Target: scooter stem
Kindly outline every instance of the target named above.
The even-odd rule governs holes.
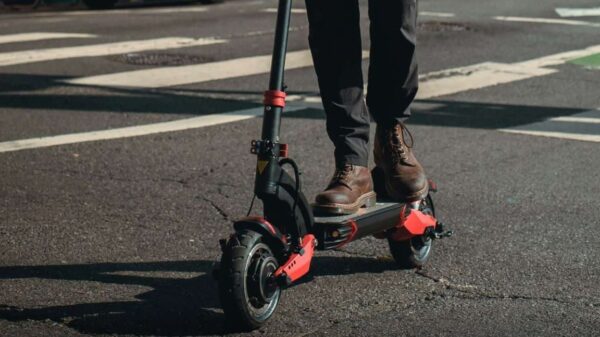
[[[292,0],[280,0],[278,8],[270,75],[269,87],[264,96],[264,109],[261,140],[252,144],[258,157],[257,172],[255,182],[255,194],[264,201],[264,197],[276,195],[281,174],[279,162],[280,152],[284,149],[280,148],[279,141],[281,121],[281,115],[285,106],[284,79],[285,60],[288,40],[288,32],[290,23]]]
[[[284,76],[285,62],[288,40],[288,34],[290,22],[292,4],[292,0],[280,0],[278,8],[274,44],[272,56],[271,68],[269,86],[269,91],[284,91]],[[262,139],[274,142],[278,142],[280,129],[282,107],[276,106],[265,105],[262,133]]]

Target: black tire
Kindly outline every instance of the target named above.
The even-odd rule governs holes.
[[[422,268],[428,259],[431,251],[431,239],[420,236],[404,241],[395,241],[389,238],[388,239],[391,254],[399,267],[405,269]]]
[[[236,233],[228,242],[223,254],[219,271],[219,294],[225,315],[232,328],[245,331],[257,329],[265,323],[273,314],[279,301],[281,290],[274,282],[263,281],[278,268],[279,264],[273,252],[261,234],[247,230]]]
[[[110,9],[114,7],[118,0],[82,0],[85,5],[90,9]]]
[[[432,246],[432,239],[425,236],[417,236],[408,240],[400,241],[395,241],[388,237],[388,242],[391,254],[399,267],[405,269],[422,268],[429,258]],[[430,194],[421,203],[420,209],[423,213],[435,216],[435,211]]]

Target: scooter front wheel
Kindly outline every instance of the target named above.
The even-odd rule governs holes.
[[[222,305],[227,319],[238,328],[244,330],[252,330],[258,328],[266,322],[274,312],[278,304],[281,292],[280,288],[272,276],[278,268],[279,264],[271,248],[261,234],[250,230],[236,232],[229,240],[223,252],[219,274],[219,291]]]
[[[399,267],[406,269],[418,268],[423,267],[429,258],[432,247],[432,239],[425,235],[420,235],[407,240],[397,241],[388,236],[388,242],[391,254]],[[435,217],[435,210],[431,196],[432,195],[427,195],[427,197],[421,201],[419,210],[424,213]]]

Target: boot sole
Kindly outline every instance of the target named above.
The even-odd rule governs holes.
[[[376,192],[369,192],[362,195],[357,198],[356,202],[349,204],[339,204],[335,203],[331,204],[317,204],[312,207],[315,213],[323,214],[336,215],[347,215],[352,214],[358,212],[361,207],[365,207],[366,208],[370,207],[375,206],[376,202]]]

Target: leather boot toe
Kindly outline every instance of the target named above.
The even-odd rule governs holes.
[[[356,166],[347,164],[341,168],[337,168],[327,188],[316,196],[314,208],[315,212],[327,214],[351,214],[356,212],[363,206],[368,207],[375,204],[376,196],[373,190],[373,184],[370,172],[367,167]]]

